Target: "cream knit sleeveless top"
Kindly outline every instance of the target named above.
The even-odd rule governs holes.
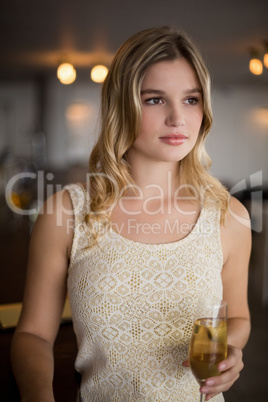
[[[199,387],[189,368],[183,368],[182,363],[187,357],[196,304],[199,296],[205,296],[209,300],[222,298],[221,270],[223,261],[220,237],[220,225],[219,212],[215,209],[202,209],[198,221],[187,237],[171,243],[155,244],[146,244],[133,241],[123,237],[111,229],[102,235],[97,245],[88,248],[90,233],[84,220],[89,204],[89,196],[82,185],[74,184],[65,187],[71,196],[74,212],[74,235],[68,277],[68,290],[73,320],[78,346],[78,353],[74,367],[81,375],[80,400],[84,402],[167,401],[193,402],[199,400]],[[225,400],[221,394],[210,400],[219,402]]]

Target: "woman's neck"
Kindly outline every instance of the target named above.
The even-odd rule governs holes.
[[[133,179],[135,184],[135,188],[134,190],[142,192],[145,197],[150,197],[156,194],[162,194],[163,197],[166,198],[172,194],[178,189],[179,185],[179,169],[177,163],[170,164],[165,162],[161,163],[158,162],[154,163],[151,162],[144,165],[136,164],[131,164],[131,175]],[[131,195],[133,192],[131,188],[126,192]]]

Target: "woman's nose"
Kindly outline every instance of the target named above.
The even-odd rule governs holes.
[[[172,126],[176,127],[181,126],[185,124],[183,112],[179,106],[177,104],[176,106],[174,105],[168,109],[168,112],[166,118],[166,125],[168,126]]]

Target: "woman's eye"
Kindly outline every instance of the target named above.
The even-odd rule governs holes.
[[[196,105],[199,101],[199,99],[195,97],[191,97],[191,98],[186,99],[185,103],[189,104],[190,105]]]
[[[146,104],[155,105],[162,104],[163,102],[164,101],[160,98],[150,98],[145,101]]]

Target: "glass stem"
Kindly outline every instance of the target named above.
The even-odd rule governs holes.
[[[200,402],[205,402],[206,396],[206,394],[200,393]]]

